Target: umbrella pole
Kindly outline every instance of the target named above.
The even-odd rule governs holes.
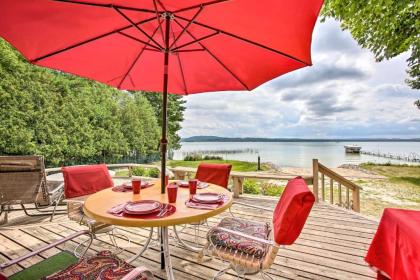
[[[166,168],[166,157],[168,140],[167,139],[167,113],[168,91],[168,74],[169,52],[169,47],[170,25],[170,21],[171,15],[166,13],[165,18],[165,26],[166,24],[165,33],[165,39],[164,62],[164,70],[163,81],[162,116],[162,136],[160,144],[161,150],[161,193],[164,194],[166,188],[165,184]]]
[[[170,27],[170,23],[171,15],[167,13],[165,15],[165,39],[164,62],[163,89],[162,104],[162,136],[160,144],[161,150],[161,193],[164,194],[166,189],[165,181],[166,171],[166,157],[168,140],[167,139],[167,113],[168,91],[168,74],[169,52],[169,45]],[[160,234],[161,250],[161,269],[165,269],[165,258],[163,244],[163,229]]]

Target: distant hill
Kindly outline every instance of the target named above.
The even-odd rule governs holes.
[[[235,137],[231,138],[227,137],[209,136],[194,136],[190,137],[181,139],[181,142],[420,142],[420,138],[407,139],[393,138],[364,138],[342,139],[314,139],[292,138],[263,138],[253,137],[237,138]]]

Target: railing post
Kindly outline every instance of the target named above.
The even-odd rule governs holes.
[[[233,180],[233,194],[234,198],[238,198],[240,194],[242,189],[243,179],[242,177],[232,176]]]
[[[341,183],[338,183],[338,200],[339,198],[338,202],[340,207],[342,206],[342,190]]]
[[[132,171],[132,167],[130,164],[128,167],[128,176],[131,177],[132,177],[133,173]]]
[[[184,171],[176,170],[171,171],[174,173],[175,180],[185,180],[186,172]]]
[[[330,178],[330,204],[334,204],[334,195],[333,191],[334,183],[332,178]]]
[[[356,188],[352,190],[353,209],[356,212],[360,212],[360,193],[359,188]]]
[[[318,194],[319,193],[318,188],[319,181],[318,178],[318,159],[313,159],[313,192],[315,197],[315,201],[317,202],[319,201]]]

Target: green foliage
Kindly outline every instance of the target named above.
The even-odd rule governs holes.
[[[194,161],[211,160],[223,160],[223,157],[219,156],[211,155],[204,155],[197,153],[192,153],[194,154],[189,154],[185,156],[183,160],[186,161]]]
[[[147,99],[148,94],[139,92],[129,94],[90,80],[31,65],[5,41],[0,39],[0,154],[5,155],[11,154],[18,155],[39,154],[45,156],[47,164],[56,166],[71,163],[88,163],[110,159],[137,158],[151,155],[157,152],[157,146],[160,136],[160,131],[157,118],[160,109]],[[172,102],[172,129],[172,139],[176,139],[178,130],[173,128],[179,126],[179,122],[183,117],[183,101],[175,98],[178,102]]]
[[[267,182],[265,181],[260,184],[261,192],[263,195],[272,196],[280,196],[284,189],[284,187],[278,185],[273,183]]]
[[[159,176],[159,170],[156,168],[150,168],[136,167],[132,169],[132,174],[135,176],[142,176],[147,177],[158,178]],[[122,172],[121,174],[123,174]]]
[[[408,68],[407,72],[410,78],[407,81],[411,88],[420,89],[420,38],[419,34],[420,28],[420,6],[416,0],[368,0],[364,1],[358,0],[325,0],[324,7],[322,13],[324,17],[332,17],[340,21],[343,29],[349,30],[355,40],[364,48],[371,50],[378,61],[395,57],[404,52],[411,50],[411,57],[407,60]]]
[[[160,173],[158,169],[156,168],[150,168],[152,169],[148,169],[147,175],[148,177],[157,178],[159,177],[159,173]]]
[[[203,158],[201,154],[188,154],[190,155],[186,155],[184,158],[184,161],[199,161],[203,160]]]
[[[232,171],[241,171],[245,172],[252,171],[257,171],[257,163],[244,161],[230,160],[207,160],[204,162],[209,163],[221,163],[232,164]],[[201,161],[194,161],[174,160],[170,160],[168,163],[169,166],[174,167],[179,167],[177,166],[186,167],[192,167],[197,168]],[[262,170],[269,170],[269,166],[267,165],[262,165]]]
[[[147,176],[145,175],[146,173],[146,169],[141,167],[136,167],[132,169],[132,174],[135,176]]]
[[[256,180],[252,179],[246,179],[243,184],[243,192],[247,194],[261,194],[261,190],[258,185],[258,183]]]
[[[180,143],[181,138],[179,137],[178,132],[181,128],[181,123],[184,119],[183,112],[185,109],[184,105],[186,101],[181,96],[175,95],[168,95],[168,107],[167,111],[168,123],[168,147],[171,149],[177,149],[181,148]],[[148,100],[154,109],[155,115],[158,121],[160,128],[162,124],[162,94],[157,92],[144,92],[144,95]]]
[[[219,156],[211,155],[206,155],[202,158],[205,160],[223,160],[223,157]]]

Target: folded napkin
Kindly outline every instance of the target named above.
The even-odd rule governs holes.
[[[113,214],[113,215],[117,214],[121,214],[124,210],[124,209],[127,204],[127,202],[123,203],[122,203],[112,207],[112,208],[107,211],[109,214]]]
[[[209,187],[209,184],[204,182],[199,182],[197,188],[199,189],[203,189]]]
[[[219,203],[215,204],[201,203],[193,201],[190,199],[185,202],[185,205],[190,208],[202,209],[209,210],[213,210],[219,207],[220,205]]]

